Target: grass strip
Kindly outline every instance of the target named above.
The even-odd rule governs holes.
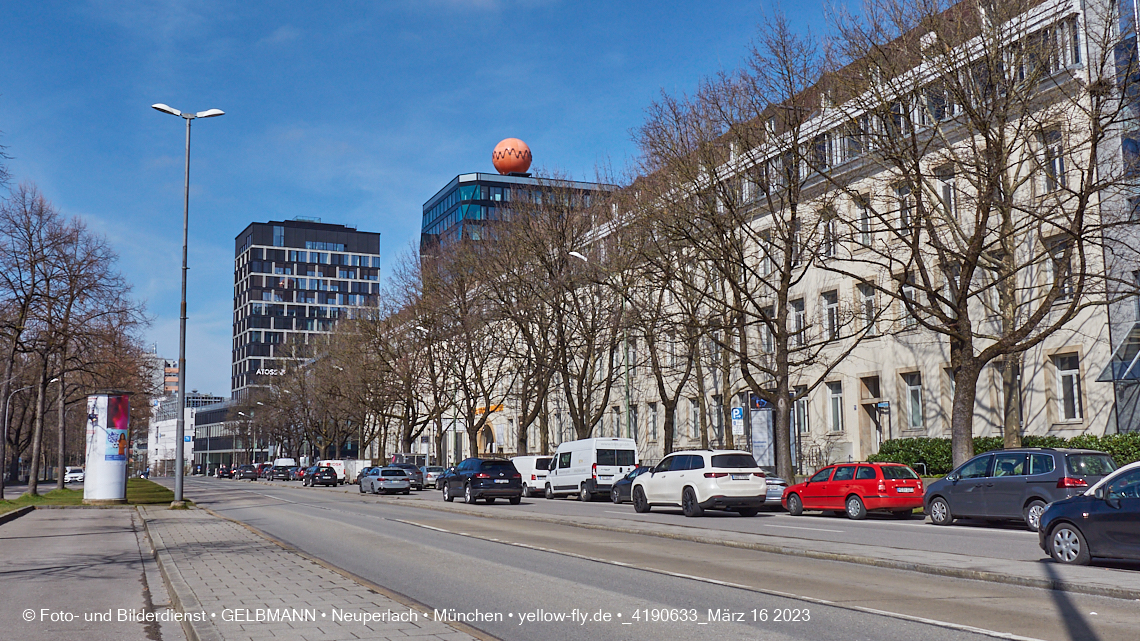
[[[24,494],[15,499],[7,500],[0,500],[0,515],[29,505],[58,506],[82,506],[83,490],[61,489],[54,489],[43,494],[33,495]],[[127,480],[126,495],[127,503],[133,505],[168,504],[174,500],[173,491],[149,480],[138,478],[132,478]]]

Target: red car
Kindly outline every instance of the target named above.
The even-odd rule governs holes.
[[[864,519],[869,511],[889,512],[900,518],[907,518],[915,508],[923,507],[923,482],[910,466],[892,463],[849,463],[829,466],[820,470],[806,481],[787,487],[784,491],[781,502],[791,515],[798,516],[805,510],[819,510],[843,512],[851,519]]]

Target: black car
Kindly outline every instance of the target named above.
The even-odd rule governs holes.
[[[456,496],[462,496],[465,503],[473,504],[482,497],[489,503],[494,503],[497,498],[507,498],[513,506],[521,503],[522,489],[521,475],[510,460],[469,458],[463,461],[440,480],[444,482],[442,489],[444,501],[453,501]]]
[[[242,465],[237,471],[234,478],[239,479],[257,480],[258,476],[257,469],[254,465]]]
[[[423,482],[423,474],[419,467],[410,463],[393,463],[388,466],[391,467],[404,469],[409,477],[412,489],[421,490],[424,488]]]
[[[323,485],[328,486],[335,486],[339,484],[338,476],[333,468],[325,466],[315,466],[306,470],[302,485],[309,486]]]
[[[1039,546],[1056,561],[1060,563],[1086,565],[1094,557],[1140,560],[1140,463],[1134,463],[1121,469],[1094,487],[1091,494],[1084,494],[1052,503],[1041,515],[1039,532]]]
[[[924,509],[935,525],[949,525],[957,518],[1024,521],[1031,531],[1036,531],[1041,516],[1048,504],[1080,494],[1117,468],[1110,454],[1093,450],[1054,448],[1020,448],[987,452],[974,457],[943,478],[928,485],[924,497]]]
[[[379,469],[371,466],[362,467],[353,483],[359,485],[364,476],[368,476],[373,469]]]
[[[234,478],[234,473],[233,469],[227,466],[219,466],[215,471],[215,476],[218,478]]]
[[[286,466],[275,466],[264,476],[270,480],[282,480],[286,481],[290,480],[292,467]]]
[[[651,471],[652,467],[643,466],[639,466],[625,475],[611,486],[610,496],[613,503],[618,504],[629,501],[632,501],[631,492],[633,480],[643,473]]]

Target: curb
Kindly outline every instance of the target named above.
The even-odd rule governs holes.
[[[193,592],[182,576],[169,554],[161,537],[157,532],[150,530],[148,520],[142,510],[137,510],[142,521],[156,561],[175,610],[185,613],[202,610],[201,606]],[[220,633],[209,619],[199,622],[186,619],[181,622],[188,641],[224,641]]]
[[[735,548],[821,560],[836,561],[955,578],[965,579],[1131,600],[1140,600],[1140,589],[1115,588],[1089,585],[1061,579],[1046,579],[904,561],[899,561],[856,554],[827,552],[756,542],[719,540],[713,536],[660,531],[595,523],[570,522],[531,514],[494,515],[468,511],[430,501],[417,500],[418,505],[408,505],[408,500],[380,500],[386,504],[427,509],[483,518],[532,521],[595,530],[647,536]]]
[[[29,505],[13,510],[2,515],[0,515],[0,525],[21,517],[31,512],[37,508],[33,505]]]
[[[432,608],[412,598],[379,585],[365,578],[298,549],[255,527],[217,513],[208,508],[200,507],[201,510],[217,518],[234,523],[278,546],[287,551],[358,583],[368,589],[409,608],[418,610],[423,614],[430,617]],[[444,622],[445,625],[483,641],[501,641],[499,638],[462,622]]]

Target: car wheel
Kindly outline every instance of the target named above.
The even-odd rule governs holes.
[[[584,482],[580,488],[579,497],[580,502],[590,502],[592,499],[592,494],[587,488],[586,484]]]
[[[648,502],[641,487],[635,487],[632,491],[632,501],[634,506],[635,512],[642,513],[646,513],[650,511],[651,507]]]
[[[364,485],[362,481],[360,484],[359,482],[359,490],[360,494],[364,494],[365,492]]]
[[[405,489],[402,493],[405,495],[410,495],[410,489]]]
[[[444,484],[442,491],[442,495],[445,502],[453,502],[454,498],[450,493],[448,484]]]
[[[846,513],[849,518],[853,520],[860,520],[865,519],[867,515],[867,511],[863,502],[860,497],[853,495],[846,500]]]
[[[611,499],[612,503],[616,504],[620,504],[621,502],[619,494],[616,487],[611,489]]]
[[[1052,557],[1059,563],[1074,565],[1086,565],[1090,562],[1091,557],[1086,540],[1078,529],[1070,524],[1064,523],[1053,529],[1052,533],[1049,539]]]
[[[757,515],[759,511],[758,508],[741,508],[736,511],[742,516],[745,517],[753,517]]]
[[[519,505],[522,497],[510,497],[508,502],[512,505]]]
[[[1033,500],[1028,504],[1024,510],[1024,518],[1027,528],[1032,532],[1037,532],[1039,528],[1041,518],[1047,506],[1042,500]]]
[[[683,512],[686,517],[698,517],[703,515],[704,510],[699,504],[694,490],[690,487],[686,487],[683,491],[682,496],[682,508]]]
[[[522,490],[522,497],[529,498],[530,498],[531,494],[531,489],[530,491],[529,485],[524,484]]]
[[[554,494],[551,485],[547,484],[544,490],[544,498],[549,499],[554,499]]]
[[[797,494],[794,493],[789,495],[787,502],[788,512],[792,516],[800,516],[803,512],[803,506],[802,501]]]
[[[468,504],[475,504],[476,498],[474,494],[470,485],[466,485],[465,488],[464,498],[464,502]]]
[[[954,520],[947,501],[941,497],[936,497],[929,503],[931,523],[944,526],[952,524]]]

